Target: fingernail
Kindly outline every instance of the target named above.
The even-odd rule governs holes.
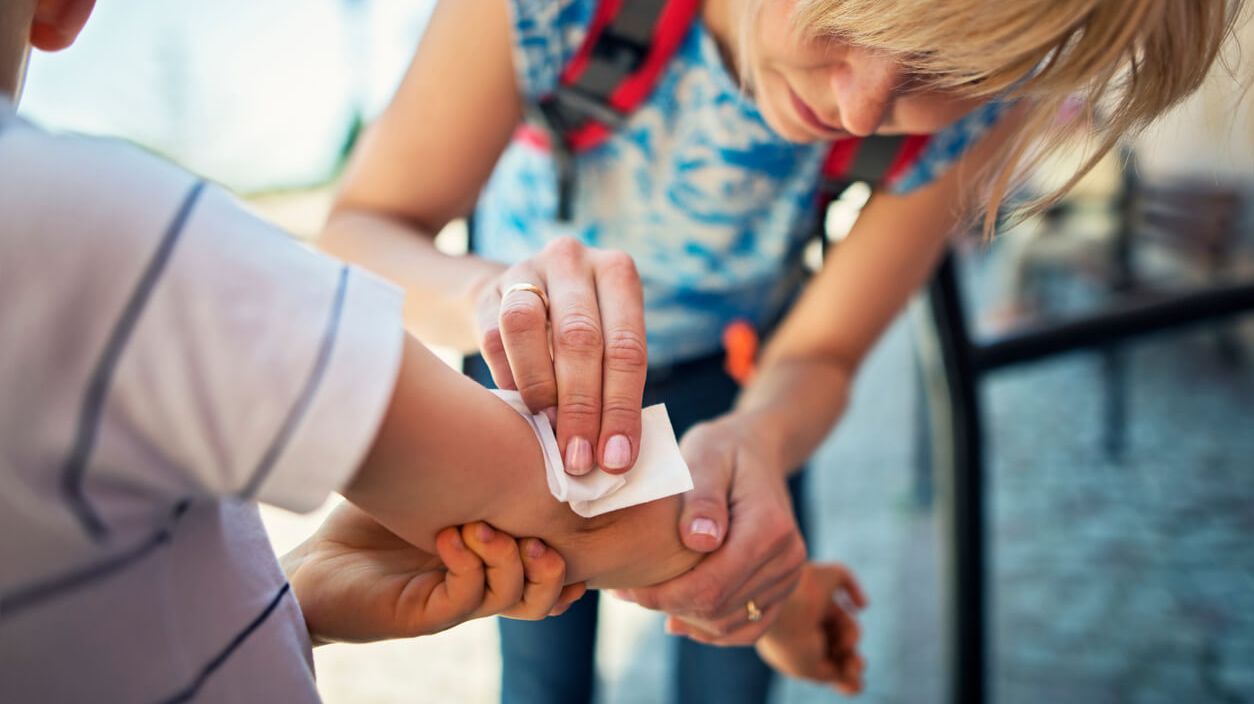
[[[630,591],[623,589],[613,589],[609,590],[612,596],[622,601],[629,602],[634,602]]]
[[[477,536],[480,541],[485,543],[489,541],[494,537],[495,533],[487,524],[481,524],[477,528]]]
[[[593,461],[592,454],[592,447],[589,441],[579,436],[568,441],[565,460],[565,468],[568,474],[581,475],[588,473],[592,468]]]
[[[538,540],[529,541],[526,549],[529,557],[533,558],[537,558],[544,554],[545,548],[544,544]]]
[[[465,550],[465,545],[460,535],[460,531],[454,531],[451,540],[452,546],[457,550]]]
[[[706,535],[718,540],[719,534],[719,530],[717,525],[713,520],[706,518],[696,518],[691,522],[689,530],[690,534],[697,535]]]
[[[557,419],[557,407],[550,407],[543,410],[542,413],[548,420],[551,426],[556,427]]]
[[[631,461],[631,444],[625,435],[614,435],[609,440],[606,445],[604,457],[604,466],[609,469],[622,469],[627,467]]]

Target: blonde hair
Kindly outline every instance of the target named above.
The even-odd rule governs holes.
[[[828,37],[900,56],[906,70],[926,80],[926,85],[969,98],[1023,98],[1028,106],[1024,128],[1010,141],[985,177],[986,192],[985,234],[990,233],[1000,203],[1017,180],[1063,146],[1081,123],[1090,126],[1083,165],[1061,188],[1028,205],[1027,212],[1035,212],[1065,194],[1122,136],[1136,132],[1201,86],[1231,30],[1245,0],[794,0],[794,24],[802,37]],[[751,17],[765,3],[781,0],[748,0]],[[1062,108],[1072,100],[1081,108],[1068,113]]]

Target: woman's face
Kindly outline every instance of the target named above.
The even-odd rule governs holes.
[[[795,0],[765,0],[758,20],[752,24],[754,52],[749,70],[753,81],[755,97],[764,118],[781,137],[796,142],[830,141],[847,137],[877,134],[921,134],[937,132],[978,106],[980,101],[921,87],[920,82],[903,71],[901,63],[891,55],[851,45],[835,39],[798,39],[792,27],[791,13]]]

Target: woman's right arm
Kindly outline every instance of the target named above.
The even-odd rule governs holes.
[[[331,254],[360,265],[400,285],[406,292],[405,321],[408,328],[428,343],[452,346],[464,352],[478,350],[479,336],[474,323],[474,296],[486,282],[500,274],[504,267],[471,256],[446,256],[435,249],[434,236],[450,221],[469,213],[479,192],[521,119],[521,104],[511,56],[510,18],[505,0],[460,0],[438,3],[415,57],[390,105],[364,135],[351,160],[319,245]]]
[[[449,220],[467,215],[522,118],[523,90],[516,79],[509,0],[448,0],[439,3],[412,63],[389,108],[365,134],[352,159],[320,244],[329,253],[367,268],[406,289],[405,326],[427,343],[453,347],[463,352],[482,351],[498,387],[518,390],[533,412],[557,408],[556,434],[570,474],[584,474],[597,464],[606,471],[620,474],[632,468],[639,453],[641,401],[647,367],[642,288],[631,258],[624,253],[592,249],[570,238],[559,238],[531,258],[509,267],[472,256],[447,256],[434,247],[434,236]],[[529,292],[500,297],[512,284],[531,284],[547,292],[548,308]]]

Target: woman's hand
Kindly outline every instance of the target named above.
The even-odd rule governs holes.
[[[585,592],[583,583],[564,587],[565,564],[561,556],[534,537],[517,541],[481,522],[444,530],[436,537],[436,555],[414,548],[347,501],[338,507],[315,534],[280,560],[304,614],[312,643],[361,642],[428,635],[476,618],[497,614],[534,621],[564,611]]]
[[[861,632],[855,614],[867,606],[867,599],[852,573],[843,564],[816,564],[805,566],[798,588],[785,604],[776,623],[756,645],[759,655],[776,670],[788,676],[829,684],[840,693],[851,696],[862,691],[865,660],[857,650]]]
[[[538,255],[511,267],[482,286],[475,299],[482,352],[498,388],[519,390],[526,405],[535,413],[556,409],[556,433],[568,474],[582,475],[597,466],[610,473],[628,472],[638,456],[641,430],[641,406],[647,366],[642,285],[631,257],[623,252],[592,249],[567,236],[553,241]]]
[[[734,413],[711,422],[693,427],[684,437],[680,447],[692,471],[695,488],[685,495],[679,530],[687,548],[710,554],[690,572],[657,586],[620,592],[620,596],[644,606],[669,613],[668,631],[716,645],[746,645],[755,642],[778,617],[783,604],[796,587],[805,558],[805,547],[795,520],[779,452],[772,447],[771,436],[752,416]]]

